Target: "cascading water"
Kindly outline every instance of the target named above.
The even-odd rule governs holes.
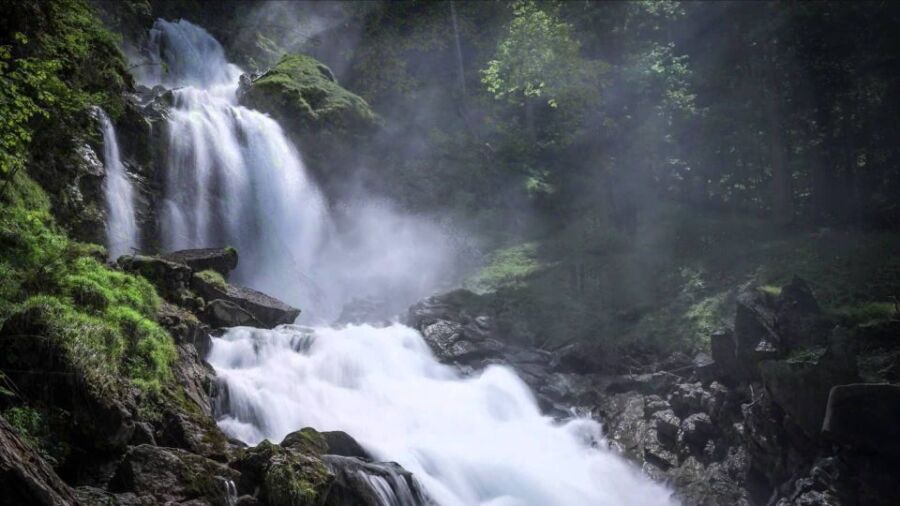
[[[559,425],[542,415],[526,385],[509,368],[494,366],[469,379],[437,362],[418,332],[401,325],[386,327],[307,328],[290,325],[271,330],[236,327],[214,341],[208,358],[223,385],[221,427],[231,435],[253,445],[265,438],[279,441],[290,432],[309,425],[320,430],[345,430],[378,459],[397,461],[417,479],[435,501],[444,506],[579,506],[670,505],[670,493],[597,443],[601,438],[599,424],[584,418]],[[168,125],[168,161],[162,229],[166,248],[177,248],[232,244],[241,252],[238,280],[308,309],[324,295],[340,298],[361,290],[367,284],[389,285],[397,279],[427,279],[441,245],[422,226],[368,201],[338,233],[299,156],[276,123],[267,116],[237,105],[236,94],[240,70],[226,61],[221,47],[207,32],[185,21],[169,22],[159,20],[151,31],[150,59],[160,64],[139,68],[142,83],[176,87]],[[413,504],[413,490],[396,474],[377,475],[360,470],[353,476],[366,480],[385,506]],[[312,271],[317,272],[319,293],[312,293],[307,282]]]
[[[312,270],[314,255],[320,247],[329,225],[321,195],[308,178],[303,162],[276,122],[263,114],[237,105],[236,93],[241,70],[226,61],[223,49],[206,31],[186,21],[170,22],[158,20],[151,31],[150,53],[157,64],[146,65],[139,79],[146,84],[179,87],[173,90],[173,106],[167,124],[167,174],[161,226],[163,245],[167,250],[228,245],[236,247],[241,256],[235,279],[305,308],[310,307],[314,299],[308,292],[304,274]]]
[[[134,205],[134,189],[123,164],[121,160],[117,137],[113,123],[102,109],[97,108],[96,113],[100,122],[104,146],[103,150],[104,164],[106,171],[103,187],[107,216],[106,227],[107,247],[110,258],[114,259],[123,254],[131,253],[132,249],[139,247],[139,237]]]
[[[342,430],[352,435],[377,458],[395,461],[411,472],[439,504],[445,506],[654,506],[675,504],[667,490],[653,483],[609,450],[591,446],[601,440],[600,425],[588,419],[577,419],[560,425],[543,415],[528,388],[508,367],[492,366],[476,377],[464,378],[455,369],[438,363],[417,331],[401,325],[379,328],[367,326],[308,329],[289,325],[272,330],[235,328],[214,341],[209,359],[226,390],[220,426],[231,435],[253,445],[265,438],[278,442],[288,433],[308,425],[321,430]]]
[[[161,221],[163,245],[167,250],[230,245],[237,248],[242,258],[234,275],[237,282],[264,291],[303,309],[305,321],[332,321],[340,313],[344,303],[356,297],[377,296],[398,302],[394,310],[427,294],[447,261],[446,239],[431,224],[393,212],[391,208],[364,195],[354,200],[352,207],[344,207],[339,227],[334,223],[314,182],[308,176],[302,158],[275,121],[256,111],[237,105],[237,93],[241,69],[227,62],[221,45],[203,29],[184,20],[173,22],[158,20],[152,29],[145,62],[136,66],[138,81],[148,86],[162,85],[173,89],[173,106],[168,119],[165,201]]]

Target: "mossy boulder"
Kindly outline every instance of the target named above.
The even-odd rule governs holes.
[[[319,132],[326,131],[339,134],[359,134],[368,131],[375,123],[376,117],[365,100],[340,86],[329,68],[313,58],[303,55],[290,54],[284,56],[273,68],[251,82],[241,96],[241,103],[269,114],[283,125],[296,132]]]
[[[243,454],[233,465],[241,474],[241,479],[238,483],[238,491],[244,493],[252,493],[260,486],[259,499],[273,506],[301,506],[322,504],[327,496],[334,478],[322,460],[321,455],[327,448],[325,441],[315,430],[307,428],[288,435],[280,446],[266,440],[255,447],[245,450]]]

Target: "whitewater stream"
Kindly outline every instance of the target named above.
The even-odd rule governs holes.
[[[252,446],[267,438],[278,443],[285,435],[308,425],[322,431],[345,430],[378,460],[395,461],[411,472],[431,497],[442,506],[660,506],[674,504],[670,491],[653,482],[605,446],[598,422],[580,418],[561,424],[542,414],[529,388],[507,367],[493,366],[469,378],[435,360],[421,334],[396,323],[379,329],[368,325],[340,327],[287,325],[271,330],[237,327],[214,341],[208,358],[223,385],[221,429]],[[321,270],[319,292],[348,301],[346,271],[371,283],[383,280],[362,273],[395,273],[398,264],[413,272],[396,274],[422,278],[426,271],[417,252],[429,250],[427,242],[406,244],[421,235],[402,218],[375,242],[378,251],[363,249],[348,257],[342,247],[369,240],[335,241],[331,217],[299,154],[276,122],[262,113],[237,105],[239,68],[227,62],[222,47],[205,30],[185,21],[169,22],[158,20],[151,32],[149,56],[166,65],[147,65],[138,82],[173,88],[174,106],[168,121],[166,192],[162,220],[163,242],[168,249],[234,244],[241,256],[236,280],[307,308],[318,295],[303,285],[310,271]],[[370,224],[362,218],[353,230],[365,230]],[[362,271],[358,264],[372,256],[375,260]],[[345,283],[344,291],[331,292],[328,287]],[[387,496],[383,506],[403,503]]]
[[[139,236],[134,203],[134,189],[122,162],[116,132],[113,124],[105,112],[97,107],[96,112],[100,122],[103,141],[103,160],[106,172],[103,184],[103,189],[107,216],[106,225],[107,248],[110,259],[116,259],[120,255],[132,253],[132,249],[139,248]]]

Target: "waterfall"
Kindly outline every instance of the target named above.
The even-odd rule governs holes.
[[[393,302],[395,312],[428,294],[447,265],[449,242],[431,223],[395,212],[390,205],[361,194],[340,209],[340,224],[329,214],[322,195],[308,174],[301,156],[275,121],[260,112],[238,105],[236,96],[241,70],[227,61],[221,45],[203,29],[184,20],[173,22],[158,20],[151,31],[146,63],[136,66],[136,79],[149,87],[160,85],[172,88],[172,105],[167,122],[164,201],[161,211],[162,244],[166,250],[233,245],[242,256],[233,280],[275,296],[301,308],[306,322],[330,322],[340,314],[344,304],[355,298],[376,297]]]
[[[266,438],[278,442],[288,433],[308,425],[321,430],[342,430],[352,435],[377,459],[396,461],[411,473],[441,506],[651,506],[675,504],[666,488],[652,482],[603,445],[599,424],[586,418],[560,424],[541,414],[536,401],[526,385],[507,367],[491,366],[475,377],[462,377],[454,368],[437,363],[420,334],[401,324],[379,329],[363,325],[340,329],[285,326],[272,330],[233,328],[221,338],[214,339],[209,358],[224,388],[221,427],[230,435],[253,445]]]
[[[117,137],[113,123],[102,109],[97,108],[96,113],[100,121],[103,140],[103,159],[106,172],[103,184],[103,190],[107,215],[106,230],[107,247],[110,258],[114,259],[121,255],[131,253],[132,249],[139,247],[139,235],[135,213],[134,202],[134,191],[133,186],[121,161]]]
[[[401,463],[441,506],[577,506],[670,505],[670,493],[603,446],[599,424],[586,418],[559,424],[542,415],[531,392],[511,369],[494,365],[475,377],[466,377],[435,360],[420,334],[400,324],[378,329],[366,325],[340,328],[287,325],[271,330],[237,327],[214,341],[208,357],[222,385],[219,424],[227,434],[253,445],[266,438],[279,442],[286,434],[308,425],[320,430],[344,430],[356,438],[375,458]],[[396,212],[389,206],[361,194],[353,206],[342,210],[340,227],[327,209],[300,156],[276,122],[265,115],[238,105],[236,95],[241,70],[226,61],[222,48],[206,31],[185,21],[158,21],[150,34],[149,64],[138,69],[140,83],[172,88],[173,106],[167,122],[165,192],[161,225],[164,244],[169,249],[230,244],[241,252],[237,280],[296,304],[307,311],[324,301],[342,301],[376,287],[396,300],[432,285],[446,246],[428,224]],[[387,506],[409,503],[410,490],[393,475],[377,476],[359,469],[349,478],[365,480]]]
[[[227,62],[221,45],[203,29],[183,20],[176,22],[158,20],[151,31],[149,50],[153,64],[143,66],[144,74],[137,77],[144,84],[173,87],[173,106],[167,122],[166,171],[163,207],[161,211],[162,246],[167,250],[228,245],[236,247],[242,257],[234,277],[237,282],[258,288],[307,310],[317,302],[306,277],[313,267],[316,254],[330,225],[320,193],[307,176],[303,161],[275,121],[263,114],[238,105],[236,94],[241,73],[239,68]]]

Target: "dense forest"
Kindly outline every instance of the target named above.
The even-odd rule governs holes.
[[[900,460],[900,128],[890,126],[900,113],[900,5],[883,1],[394,1],[9,0],[0,7],[0,493],[14,504],[529,505],[888,505],[895,501]],[[385,433],[360,423],[360,405],[398,427]],[[561,426],[590,442],[598,455],[587,456],[558,433]],[[516,468],[508,462],[542,460],[540,434],[560,450],[542,463]],[[482,380],[487,407],[464,403],[463,384],[476,389]],[[477,435],[451,448],[431,440],[457,437],[453,424]],[[426,393],[432,380],[452,378],[460,389]],[[495,460],[469,455],[487,441],[497,441]],[[504,425],[508,417],[521,417],[529,431]],[[255,366],[278,380],[243,374]],[[428,358],[399,359],[420,348]],[[345,389],[367,396],[350,402]]]

